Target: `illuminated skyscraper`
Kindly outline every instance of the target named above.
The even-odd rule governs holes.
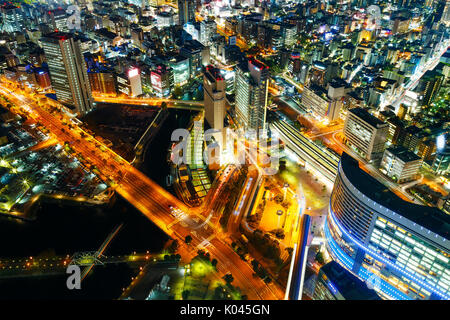
[[[56,9],[48,12],[50,16],[51,20],[51,23],[53,31],[66,32],[70,31],[69,30],[68,21],[69,16],[64,9],[60,8]]]
[[[446,0],[446,1],[443,13],[442,12],[441,22],[447,26],[450,26],[450,0]]]
[[[212,37],[216,32],[217,26],[214,20],[203,20],[200,25],[200,37],[199,41],[205,46],[208,46],[212,44]]]
[[[179,20],[179,25],[183,25],[189,22],[195,22],[195,4],[194,0],[178,0]]]
[[[324,228],[327,248],[333,259],[355,275],[366,282],[385,298],[405,300],[424,299],[450,299],[450,216],[434,207],[418,205],[399,198],[385,186],[360,168],[357,161],[344,152],[340,162],[337,176],[330,201],[329,212]]]
[[[439,91],[444,80],[444,76],[436,71],[427,71],[420,80],[418,86],[418,90],[423,91],[423,97],[422,102],[424,106],[429,106]]]
[[[58,101],[75,108],[76,114],[83,115],[89,112],[93,107],[93,101],[85,61],[81,52],[79,40],[76,40],[72,34],[59,32],[54,32],[44,36],[41,40],[49,69],[52,86],[55,91]]]
[[[205,119],[212,128],[219,130],[223,130],[223,124],[225,116],[225,93],[226,83],[224,79],[220,73],[220,70],[211,66],[207,66],[204,75],[204,80],[203,84],[204,88]]]
[[[266,112],[268,97],[268,89],[269,67],[254,58],[250,58],[236,68],[235,84],[236,90],[236,100],[235,105],[236,117],[239,124],[246,129],[260,130],[264,131],[266,127]]]
[[[23,31],[24,25],[23,17],[21,11],[21,9],[11,4],[3,4],[0,8],[1,10],[2,26],[1,30],[5,32],[19,32]]]
[[[156,69],[151,71],[151,82],[152,88],[155,94],[159,97],[165,97],[170,95],[171,90],[173,86],[173,72],[172,68],[162,64],[156,66]]]
[[[368,161],[380,161],[383,154],[389,128],[388,124],[369,114],[366,110],[359,108],[349,109],[345,122],[344,131],[345,143],[354,149],[359,154]]]

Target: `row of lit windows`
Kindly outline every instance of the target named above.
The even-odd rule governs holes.
[[[450,283],[450,272],[448,268],[448,258],[426,246],[418,240],[414,240],[412,235],[399,228],[395,231],[396,239],[390,236],[384,232],[384,228],[388,228],[386,220],[379,218],[376,222],[376,226],[381,229],[374,229],[370,240],[374,245],[385,249],[392,253],[396,258],[395,263],[409,272],[416,275],[419,279],[426,280],[432,286],[438,285],[444,293],[448,291]],[[447,266],[441,265],[445,263]]]

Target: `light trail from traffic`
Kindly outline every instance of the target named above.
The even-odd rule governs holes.
[[[192,233],[192,226],[199,225],[194,221],[189,221],[184,227],[180,224],[173,225],[169,230],[168,226],[176,220],[170,213],[170,206],[176,207],[192,216],[196,215],[201,218],[201,214],[196,209],[190,208],[130,164],[110,149],[103,145],[104,151],[98,152],[100,143],[76,125],[72,130],[62,130],[64,126],[62,123],[64,115],[59,118],[38,105],[35,101],[20,94],[6,89],[6,84],[0,90],[1,94],[7,97],[34,120],[43,124],[61,143],[68,142],[73,149],[96,166],[103,176],[110,181],[116,192],[129,202],[156,225],[170,236],[179,239],[181,244],[181,249],[184,253],[188,252],[184,246],[184,239],[187,235],[191,235],[193,239],[193,244],[198,244],[209,238],[216,230],[203,228]],[[260,279],[252,277],[253,271],[249,265],[240,259],[230,246],[217,236],[209,242],[208,250],[219,262],[221,270],[225,273],[232,272],[237,285],[245,289],[249,299],[260,299],[269,300],[282,298],[283,294],[281,288],[271,286],[271,288]],[[80,136],[83,131],[84,137]],[[55,101],[53,104],[58,105]]]

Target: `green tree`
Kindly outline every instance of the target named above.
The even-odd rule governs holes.
[[[229,274],[226,274],[223,278],[228,285],[232,285],[231,284],[234,280],[234,278],[231,273],[227,273]]]
[[[177,86],[173,89],[172,94],[175,99],[181,98],[182,92],[182,91],[181,87]]]
[[[321,253],[320,251],[316,254],[315,259],[319,264],[323,265],[325,261],[324,262],[324,258],[322,252]]]
[[[179,249],[179,245],[177,240],[173,240],[171,243],[171,244],[168,249],[170,253],[175,253]]]
[[[184,290],[182,293],[182,298],[183,300],[187,300],[190,294],[190,291],[188,290]]]

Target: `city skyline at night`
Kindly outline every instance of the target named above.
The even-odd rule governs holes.
[[[450,300],[450,5],[444,0],[381,1],[377,0],[275,0],[271,1],[171,0],[63,0],[0,2],[0,300],[144,300],[181,300],[179,315],[217,315],[223,311],[186,303],[190,301],[228,301],[241,304],[224,306],[225,314],[270,314],[268,300],[407,300]],[[261,305],[241,305],[261,300]]]

